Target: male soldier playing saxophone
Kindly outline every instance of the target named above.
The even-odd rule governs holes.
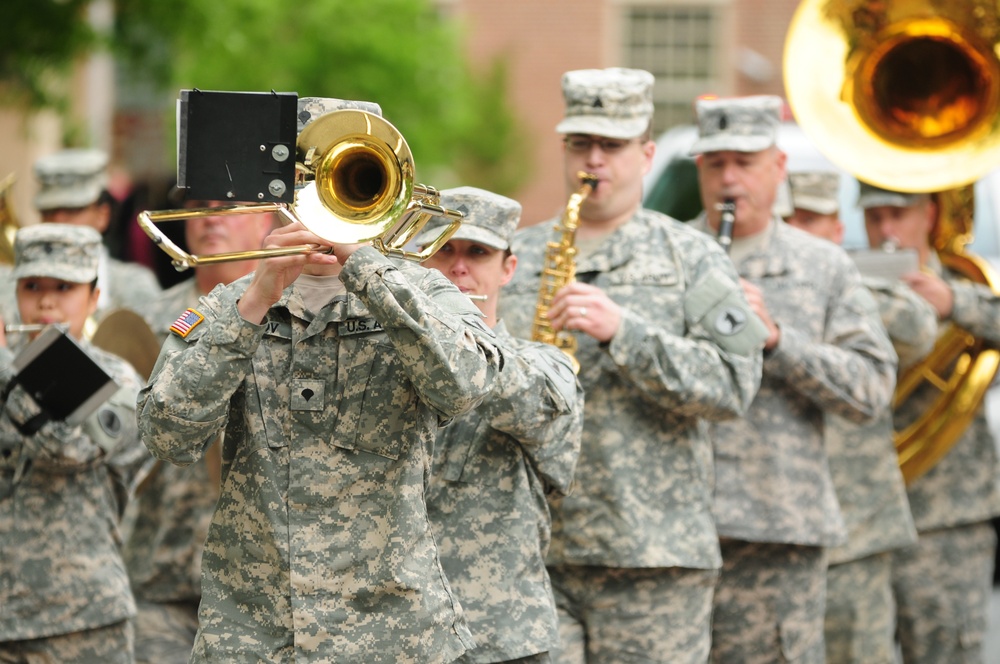
[[[566,285],[554,297],[548,313],[553,329],[577,332],[580,381],[585,390],[584,433],[573,493],[553,500],[553,536],[548,561],[560,617],[561,644],[555,662],[625,662],[704,663],[709,652],[712,594],[721,561],[711,510],[711,449],[703,421],[741,416],[754,396],[759,382],[761,337],[730,261],[713,239],[661,214],[641,208],[642,178],[651,166],[655,145],[650,139],[653,76],[646,71],[625,69],[567,71],[562,80],[567,114],[556,130],[564,136],[564,178],[568,192],[580,189],[578,171],[594,173],[599,182],[579,210],[577,282]],[[530,335],[546,248],[556,220],[519,231],[511,245],[522,265],[504,291],[500,314],[514,335]]]

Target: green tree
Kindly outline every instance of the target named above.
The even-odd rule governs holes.
[[[5,24],[3,37],[0,41],[0,103],[32,109],[48,107],[65,110],[64,77],[77,57],[98,43],[97,37],[85,19],[85,10],[91,0],[6,0],[4,12]]]
[[[427,182],[434,185],[474,184],[510,194],[525,178],[523,130],[506,101],[506,77],[501,63],[484,75],[470,70],[463,59],[461,37],[455,25],[441,18],[427,0],[319,0],[291,5],[267,0],[230,0],[223,2],[176,0],[167,3],[144,0],[116,0],[118,20],[115,43],[122,60],[172,89],[197,87],[205,90],[294,91],[303,96],[323,96],[376,101],[410,144],[419,172],[449,173],[454,182]]]

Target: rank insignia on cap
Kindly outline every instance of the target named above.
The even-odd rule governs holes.
[[[189,335],[192,330],[204,320],[204,316],[192,308],[188,308],[170,327],[170,331],[184,338]]]

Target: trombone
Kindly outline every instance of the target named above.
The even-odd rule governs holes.
[[[296,140],[295,199],[293,203],[265,203],[160,211],[143,211],[138,216],[138,223],[155,244],[172,258],[172,263],[178,271],[205,264],[327,251],[322,246],[306,245],[197,256],[186,252],[168,238],[155,224],[162,222],[225,215],[277,213],[284,224],[299,222],[319,237],[336,244],[357,244],[369,242],[383,254],[419,261],[429,259],[457,230],[464,216],[462,212],[441,207],[439,192],[432,187],[413,183],[414,164],[411,152],[400,132],[382,117],[365,110],[336,110],[321,116],[305,127]],[[432,217],[445,217],[449,222],[438,237],[417,253],[404,248]]]

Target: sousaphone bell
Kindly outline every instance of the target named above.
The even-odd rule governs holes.
[[[995,0],[883,0],[804,0],[796,9],[785,44],[784,75],[789,104],[797,122],[830,160],[859,179],[887,189],[934,194],[940,212],[931,242],[943,265],[972,281],[988,285],[997,293],[1000,281],[987,262],[964,251],[972,237],[973,183],[1000,163],[1000,61],[996,55],[1000,36],[1000,18]],[[983,339],[951,324],[946,326],[929,356],[900,375],[892,406],[898,407],[919,389],[924,394],[935,389],[937,396],[917,420],[896,428],[895,443],[903,476],[908,484],[932,468],[960,438],[975,416],[1000,364],[1000,354]]]

